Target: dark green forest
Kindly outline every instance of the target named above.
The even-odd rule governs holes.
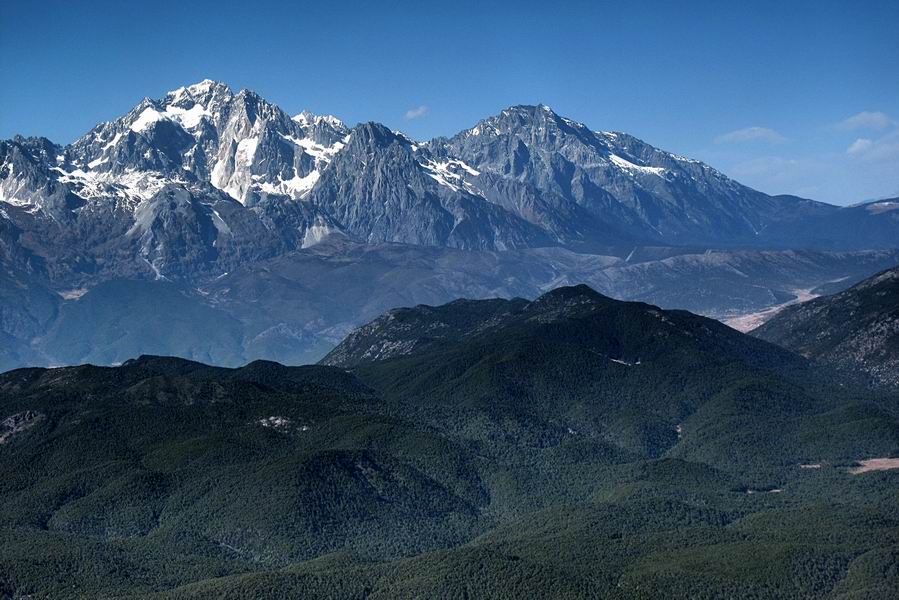
[[[854,473],[862,459],[899,457],[899,398],[705,318],[644,304],[613,301],[582,286],[555,290],[537,300],[463,302],[395,311],[344,341],[320,366],[291,367],[260,361],[232,370],[179,359],[145,356],[116,367],[23,368],[0,376],[0,598],[746,598],[886,599],[899,597],[899,469]]]

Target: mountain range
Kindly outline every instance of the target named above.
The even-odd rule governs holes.
[[[611,295],[726,317],[764,309],[821,288],[848,285],[899,262],[899,201],[889,200],[843,208],[791,196],[771,196],[743,186],[701,162],[660,150],[624,133],[593,130],[541,106],[513,106],[449,138],[420,142],[374,122],[348,127],[337,118],[305,112],[292,117],[253,92],[206,80],[142,102],[124,116],[102,124],[64,147],[42,138],[15,138],[0,142],[0,334],[4,342],[0,369],[29,364],[64,364],[93,360],[111,364],[149,351],[234,365],[256,358],[309,361],[320,357],[349,330],[394,305],[449,301],[455,297],[533,296],[560,284],[586,282]],[[125,305],[167,312],[175,329],[169,336],[153,335],[150,317],[116,318]],[[328,277],[371,292],[370,299],[335,306],[327,295],[336,289]],[[395,283],[409,282],[408,290],[378,288],[388,271]],[[486,273],[444,267],[466,263],[491,266]],[[279,297],[235,295],[235,289],[282,293]],[[296,305],[303,299],[301,315],[280,311],[271,304]],[[92,351],[83,351],[85,327],[93,336]],[[211,332],[217,340],[213,354],[204,345]],[[107,331],[86,325],[103,321]]]

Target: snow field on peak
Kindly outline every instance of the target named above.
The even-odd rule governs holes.
[[[131,130],[137,133],[141,133],[154,123],[164,120],[169,120],[175,122],[184,129],[188,130],[196,128],[204,117],[211,117],[211,113],[200,104],[196,102],[190,109],[186,109],[170,105],[162,112],[151,107],[145,108],[130,126]]]
[[[481,193],[465,180],[459,170],[461,170],[473,176],[479,176],[480,172],[458,159],[448,159],[450,160],[438,161],[431,160],[419,163],[425,170],[427,175],[436,181],[441,185],[448,187],[456,191],[461,191],[463,188],[470,193],[479,194]]]
[[[609,154],[609,160],[618,167],[627,171],[650,174],[658,176],[663,176],[667,171],[666,169],[659,167],[650,167],[638,165],[614,154]]]

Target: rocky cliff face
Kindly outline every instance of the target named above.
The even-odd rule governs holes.
[[[800,211],[823,215],[835,209],[824,204],[790,198],[775,198],[743,186],[703,163],[657,149],[625,133],[593,131],[584,125],[558,115],[547,106],[514,106],[447,140],[434,141],[434,145],[464,160],[481,174],[466,173],[490,200],[537,222],[550,221],[559,237],[569,242],[618,241],[624,236],[663,243],[736,245],[753,242],[767,226]]]
[[[281,195],[297,199],[308,193],[333,155],[343,146],[348,130],[338,119],[304,113],[294,118],[247,89],[235,94],[224,84],[207,80],[197,84],[172,91],[158,101],[146,99],[121,119],[100,125],[73,144],[65,155],[67,165],[79,167],[87,166],[95,179],[104,175],[121,176],[128,173],[150,173],[164,178],[206,181],[244,205],[252,205],[268,195]]]
[[[538,225],[531,223],[485,199],[476,188],[466,182],[464,176],[472,171],[464,163],[435,157],[428,149],[378,124],[368,123],[354,128],[347,145],[339,154],[311,195],[312,202],[335,219],[350,234],[369,242],[391,241],[430,246],[443,246],[470,249],[506,249],[550,244],[553,240]]]

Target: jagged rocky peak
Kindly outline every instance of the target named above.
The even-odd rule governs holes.
[[[12,140],[0,140],[0,201],[31,211],[38,210],[57,216],[63,216],[65,212],[80,205],[80,199],[71,194],[67,186],[59,182],[55,176],[54,169],[65,161],[65,149],[44,138],[15,136]]]
[[[584,125],[563,117],[554,112],[550,107],[543,104],[535,105],[515,105],[503,110],[498,114],[482,120],[473,128],[462,133],[471,137],[525,130],[538,130],[542,127],[547,128],[573,131],[581,129],[588,129]]]
[[[295,121],[284,111],[247,89],[236,93],[224,83],[207,80],[170,91],[158,99],[145,98],[122,117],[98,125],[68,147],[59,147],[46,140],[17,138],[0,143],[0,199],[24,215],[30,211],[39,217],[28,226],[47,228],[39,233],[50,245],[61,233],[90,241],[81,251],[86,255],[115,251],[131,261],[101,260],[117,273],[141,272],[156,278],[178,277],[208,270],[228,270],[238,256],[259,257],[314,244],[340,228],[329,216],[300,201],[317,182],[320,172],[345,143],[349,131],[335,118],[318,118],[308,113],[306,123]],[[251,209],[240,211],[238,203]]]
[[[559,115],[546,105],[516,105],[503,110],[499,113],[481,120],[473,127],[461,132],[449,140],[451,146],[488,144],[511,139],[537,151],[561,148],[573,142],[578,142],[605,153],[610,153],[618,134],[607,132],[593,132],[586,125]]]
[[[168,93],[165,99],[168,105],[177,107],[187,110],[191,110],[198,105],[214,114],[231,100],[233,93],[230,87],[226,84],[209,79],[205,79],[199,83],[179,88]]]
[[[130,129],[139,133],[155,122],[166,120],[173,121],[188,131],[195,129],[206,119],[214,124],[219,124],[224,117],[234,96],[230,87],[225,84],[207,79],[199,83],[179,88],[169,92],[161,99],[156,101],[146,98],[126,118],[130,123]]]
[[[304,198],[317,180],[321,170],[345,142],[347,128],[335,117],[318,117],[307,112],[304,119],[293,119],[280,108],[247,89],[235,93],[225,84],[207,79],[195,84],[178,88],[157,100],[146,98],[122,118],[98,126],[71,146],[71,161],[63,175],[86,183],[136,173],[178,181],[208,182],[244,204],[255,204],[267,196],[285,196],[292,199]]]
[[[435,159],[432,149],[378,123],[362,123],[353,129],[346,146],[326,171],[310,197],[311,201],[334,217],[348,233],[366,241],[410,243],[417,245],[499,250],[538,244],[546,240],[545,234],[536,226],[486,200],[476,187],[462,176],[466,166],[457,160]]]
[[[397,143],[408,147],[412,144],[409,139],[397,132],[394,132],[384,125],[376,122],[365,122],[358,125],[353,130],[354,136],[353,143],[358,146],[387,146],[393,143]]]
[[[306,130],[321,131],[331,133],[339,133],[343,135],[348,134],[348,129],[344,123],[338,118],[332,115],[317,115],[308,110],[305,110],[299,114],[294,116],[293,120]]]
[[[550,107],[544,104],[535,105],[517,105],[506,108],[499,113],[480,120],[475,126],[461,132],[451,139],[482,137],[486,139],[499,135],[512,135],[538,143],[556,143],[563,144],[570,140],[563,136],[572,136],[585,144],[598,147],[611,153],[640,145],[652,147],[633,136],[622,132],[593,130],[585,124],[558,114]],[[700,162],[653,148],[662,154],[678,160],[694,163]]]
[[[561,152],[563,156],[579,166],[592,159],[594,166],[607,167],[628,172],[628,175],[665,175],[661,170],[639,170],[648,166],[643,158],[637,156],[647,145],[629,135],[613,132],[593,131],[584,124],[558,115],[548,105],[516,105],[503,110],[498,114],[481,120],[474,126],[447,140],[447,145],[464,159],[470,153],[473,161],[480,164],[490,162],[491,154],[498,154],[483,149],[503,145],[518,158],[526,161],[539,160],[547,163],[548,153]],[[665,156],[677,160],[682,158],[669,153],[660,153]]]
[[[713,243],[721,241],[754,240],[761,230],[794,208],[792,203],[767,196],[739,184],[701,162],[663,151],[627,134],[593,130],[580,123],[557,114],[545,105],[522,105],[510,107],[447,140],[435,141],[449,153],[484,174],[479,185],[487,199],[525,216],[538,210],[556,219],[560,207],[588,214],[572,214],[567,222],[554,223],[554,230],[571,234],[572,229],[584,236],[584,229],[596,229],[589,237],[623,231],[626,237],[694,243]],[[539,198],[533,201],[528,199],[527,189],[539,189]],[[509,179],[524,187],[512,188]],[[546,202],[556,206],[547,209]]]

